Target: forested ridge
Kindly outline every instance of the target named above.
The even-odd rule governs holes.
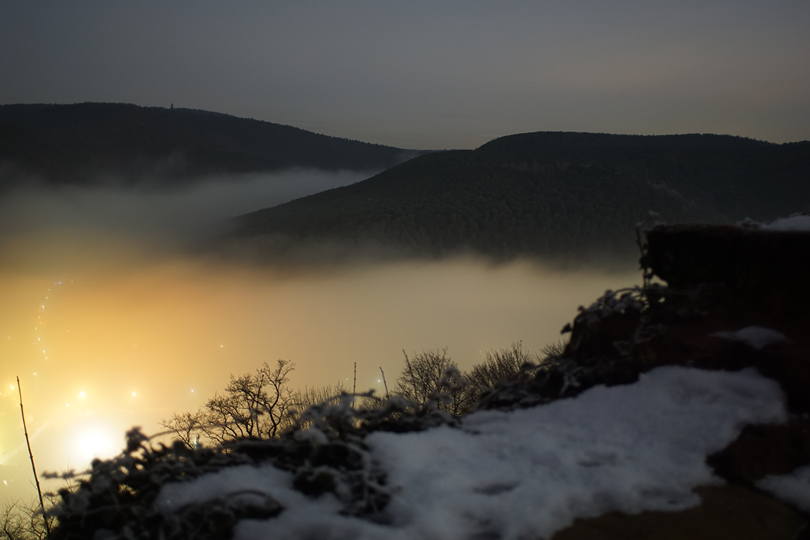
[[[359,183],[321,193],[239,217],[234,222],[236,238],[263,238],[265,252],[270,254],[321,242],[341,242],[348,245],[374,243],[400,247],[410,252],[433,255],[468,250],[499,258],[522,254],[559,256],[629,253],[634,249],[632,231],[637,223],[655,213],[670,222],[729,222],[746,218],[765,219],[807,209],[810,204],[810,143],[776,144],[736,137],[709,135],[634,136],[559,132],[541,132],[502,137],[471,151],[443,151],[420,156]]]
[[[271,171],[294,167],[314,168],[328,170],[380,170],[394,165],[419,152],[317,134],[293,127],[206,111],[182,108],[144,107],[128,104],[104,103],[83,103],[70,105],[0,105],[0,171],[7,180],[31,174],[49,183],[89,183],[104,175],[113,175],[128,180],[152,181],[170,178],[191,180],[203,175]]]

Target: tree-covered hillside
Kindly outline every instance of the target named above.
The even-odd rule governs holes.
[[[202,175],[278,170],[293,167],[326,169],[379,170],[392,166],[416,154],[412,151],[321,135],[288,126],[199,110],[177,108],[143,107],[127,104],[84,103],[72,105],[0,105],[0,172],[6,180],[33,174],[51,183],[86,183],[104,175],[140,180],[152,176],[190,179]]]
[[[393,246],[414,253],[434,255],[469,250],[498,258],[522,254],[551,256],[610,255],[633,250],[632,232],[637,222],[655,212],[671,222],[719,222],[747,218],[762,219],[805,209],[810,205],[810,143],[774,144],[736,137],[709,135],[635,136],[577,133],[543,132],[498,138],[473,151],[446,151],[420,156],[360,183],[328,191],[243,216],[234,221],[236,238],[257,240],[258,249],[271,256],[323,243],[353,246],[371,244]]]

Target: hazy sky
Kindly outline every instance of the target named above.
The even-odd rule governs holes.
[[[683,0],[666,2],[654,0],[497,2],[416,0],[406,2],[370,1],[320,2],[124,1],[102,0],[77,2],[4,2],[0,24],[0,103],[118,101],[150,105],[195,107],[290,124],[319,132],[408,147],[472,147],[501,134],[539,130],[577,130],[637,133],[714,132],[736,134],[776,141],[810,139],[810,1]]]

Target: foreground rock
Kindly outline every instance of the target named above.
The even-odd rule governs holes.
[[[647,250],[642,261],[651,276],[666,280],[667,288],[654,287],[606,296],[577,318],[565,357],[572,358],[548,370],[540,370],[534,378],[535,398],[551,399],[555,392],[570,395],[600,380],[608,384],[624,384],[659,365],[682,365],[721,370],[755,369],[778,382],[786,397],[789,421],[777,424],[747,425],[732,445],[706,458],[716,473],[730,483],[724,488],[701,488],[702,505],[679,513],[646,513],[636,516],[613,514],[580,522],[557,537],[565,539],[618,538],[799,538],[799,531],[808,536],[807,517],[790,497],[761,493],[769,476],[794,474],[810,463],[810,312],[807,308],[810,292],[806,271],[810,266],[810,232],[699,226],[658,227],[647,234]],[[807,494],[802,500],[810,500],[810,482],[798,481]]]
[[[611,513],[595,518],[579,520],[572,526],[554,536],[554,540],[652,540],[714,540],[721,539],[750,540],[796,539],[805,538],[802,534],[807,534],[807,518],[786,504],[765,495],[733,485],[721,486],[702,487],[695,490],[701,500],[700,505],[678,512],[647,512],[631,515],[619,513]]]

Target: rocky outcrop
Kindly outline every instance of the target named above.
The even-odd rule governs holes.
[[[731,445],[706,460],[727,486],[698,488],[703,504],[687,511],[671,513],[654,512],[635,515],[613,514],[580,521],[554,537],[560,540],[653,538],[808,538],[808,516],[790,505],[758,490],[755,484],[767,476],[788,474],[810,463],[810,294],[807,270],[810,266],[810,232],[785,232],[735,227],[677,226],[649,230],[641,263],[648,278],[661,278],[667,286],[648,284],[623,295],[610,292],[588,309],[582,310],[573,324],[571,340],[561,361],[536,371],[532,378],[535,399],[548,400],[578,392],[592,385],[622,383],[660,365],[681,365],[708,369],[735,370],[752,367],[779,383],[785,394],[790,420],[782,425],[748,425]],[[506,388],[498,396],[491,396],[489,404],[502,406],[509,401]],[[567,390],[553,381],[568,378]]]
[[[810,282],[807,278],[807,270],[810,266],[810,233],[799,231],[778,231],[730,226],[676,225],[655,228],[647,233],[647,245],[642,264],[666,282],[671,290],[699,292],[688,297],[690,302],[701,301],[700,306],[714,313],[736,318],[789,324],[810,322]]]
[[[781,475],[789,473],[810,462],[810,418],[797,416],[786,424],[780,425],[749,425],[744,428],[738,439],[722,451],[710,456],[707,461],[718,474],[733,482],[752,485],[770,475]]]
[[[594,518],[577,520],[575,524],[554,536],[554,540],[708,540],[727,539],[742,540],[807,539],[807,518],[787,505],[768,496],[733,485],[700,487],[695,490],[701,498],[701,505],[677,512],[645,512],[633,515],[618,513],[612,513]]]

